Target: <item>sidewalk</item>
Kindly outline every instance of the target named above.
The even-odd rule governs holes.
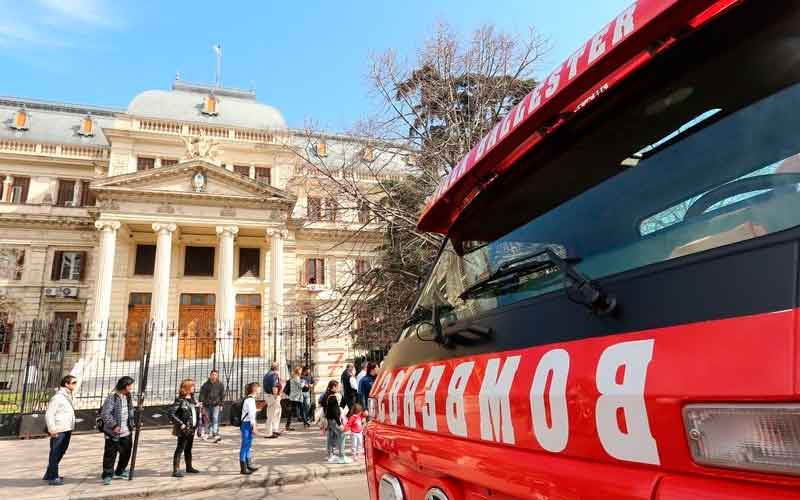
[[[74,435],[67,453],[60,466],[60,472],[65,478],[65,485],[57,487],[47,485],[41,478],[46,467],[49,445],[49,439],[15,440],[0,440],[0,489],[2,498],[31,500],[48,499],[105,499],[153,497],[159,498],[182,491],[193,492],[211,489],[244,487],[253,488],[296,483],[348,474],[363,474],[364,463],[337,465],[326,463],[325,439],[316,428],[285,433],[279,439],[266,439],[260,436],[254,437],[253,454],[255,465],[262,467],[250,476],[239,475],[238,459],[239,439],[238,428],[222,427],[223,442],[218,444],[195,440],[193,452],[193,465],[203,472],[180,479],[171,477],[171,462],[176,440],[169,429],[143,430],[140,440],[134,481],[116,480],[109,486],[102,486],[100,477],[103,448],[103,436],[98,433]]]

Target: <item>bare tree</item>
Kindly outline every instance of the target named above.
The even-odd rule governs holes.
[[[348,142],[336,151],[328,149],[328,138],[309,126],[305,142],[293,148],[302,157],[305,167],[296,181],[312,184],[337,203],[340,211],[356,215],[357,227],[334,246],[345,246],[355,254],[370,252],[374,255],[370,268],[352,269],[351,278],[337,285],[333,299],[315,305],[312,313],[329,334],[351,333],[357,346],[366,349],[387,347],[399,332],[409,309],[415,301],[417,286],[423,279],[442,241],[442,236],[418,231],[416,225],[424,202],[441,180],[485,133],[534,87],[533,73],[547,47],[546,41],[532,28],[527,37],[521,38],[499,32],[491,25],[483,26],[464,39],[446,24],[440,24],[411,61],[402,60],[393,50],[374,56],[369,69],[369,79],[373,93],[380,104],[375,117],[359,124],[354,132],[362,142]]]

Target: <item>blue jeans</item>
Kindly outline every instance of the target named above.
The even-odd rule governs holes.
[[[209,422],[208,426],[207,433],[216,437],[219,433],[219,422],[221,411],[221,406],[213,406],[207,409],[207,413],[209,418]]]
[[[252,424],[249,422],[242,422],[240,427],[241,437],[241,441],[240,454],[239,458],[240,462],[246,462],[250,457],[250,451],[252,443],[253,431]]]
[[[343,449],[344,443],[344,433],[340,428],[340,422],[328,418],[327,439],[327,445],[328,453],[332,455],[336,454],[337,451],[339,456],[344,458],[344,453]]]
[[[306,420],[310,422],[313,421],[313,417],[310,413],[310,392],[304,392],[302,402],[302,411],[305,416]]]
[[[48,466],[44,478],[46,480],[58,479],[59,475],[58,467],[60,462],[68,448],[71,437],[71,431],[58,433],[55,437],[50,437],[50,448]]]

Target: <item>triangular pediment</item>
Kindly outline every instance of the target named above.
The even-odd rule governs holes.
[[[169,166],[95,180],[91,185],[91,189],[99,193],[103,192],[120,194],[129,193],[139,193],[154,196],[160,195],[199,198],[222,198],[281,201],[292,202],[295,198],[285,191],[240,175],[217,165],[203,160],[191,160]]]

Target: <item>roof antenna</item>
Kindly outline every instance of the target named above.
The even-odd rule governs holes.
[[[217,44],[212,46],[213,49],[216,55],[216,75],[215,82],[217,88],[221,87],[221,68],[222,48],[222,44]]]

